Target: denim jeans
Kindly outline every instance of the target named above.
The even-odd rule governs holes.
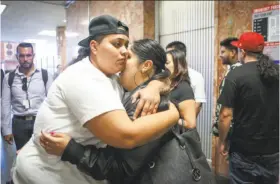
[[[276,184],[278,183],[279,175],[279,153],[277,153],[269,155],[249,156],[245,156],[239,153],[235,152],[234,152],[230,154],[230,164],[229,168],[230,182],[232,184]]]
[[[16,145],[16,149],[18,150],[22,148],[29,140],[31,137],[33,133],[34,123],[35,120],[22,120],[13,118],[12,131],[12,132],[14,136],[14,140]]]

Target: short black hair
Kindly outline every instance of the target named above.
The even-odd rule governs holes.
[[[237,54],[238,51],[238,48],[232,45],[231,42],[234,41],[238,41],[238,38],[234,37],[229,37],[225,39],[220,42],[220,46],[224,46],[226,48],[230,50],[235,50]]]
[[[18,52],[18,48],[20,47],[24,47],[24,48],[28,47],[32,49],[33,54],[34,52],[33,47],[31,43],[24,42],[20,43],[17,47],[17,54]]]
[[[184,52],[185,55],[187,55],[187,51],[186,46],[183,42],[178,41],[174,41],[170,43],[166,46],[166,49],[171,48],[175,48],[173,49],[179,50],[183,52]]]

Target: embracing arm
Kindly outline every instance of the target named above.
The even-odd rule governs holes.
[[[97,149],[94,145],[90,145],[84,146],[79,143],[78,143],[73,139],[71,139],[69,143],[67,145],[61,157],[62,162],[63,161],[68,161],[72,164],[76,165],[79,170],[93,177],[94,179],[99,180],[117,180],[115,172],[119,177],[121,174],[122,170],[118,169],[119,166],[116,161],[114,153],[115,153],[112,147],[101,148]]]
[[[134,150],[117,149],[110,146],[105,148],[101,148],[97,149],[94,145],[90,145],[84,146],[76,142],[68,136],[60,133],[56,133],[51,136],[47,134],[43,133],[40,140],[42,145],[46,150],[50,154],[62,155],[61,159],[64,161],[68,161],[73,164],[77,166],[79,170],[93,177],[94,179],[101,180],[107,179],[116,183],[116,181],[120,181],[127,176],[131,176],[125,172],[130,171],[132,167],[133,173],[137,173],[137,172],[147,161],[143,161],[150,157],[151,153],[158,149],[158,147],[161,143],[161,140],[153,141],[145,145]],[[167,97],[162,97],[162,99],[158,109],[160,111],[166,111],[169,105]],[[134,111],[137,104],[133,104],[131,101],[125,102],[125,106],[130,115],[132,116]],[[139,157],[138,152],[142,154],[141,159]],[[48,146],[45,145],[45,142],[48,142]],[[130,165],[131,161],[135,164]],[[129,159],[129,162],[126,162],[126,159]],[[114,157],[117,152],[118,156]],[[124,162],[127,164],[122,164]]]
[[[77,78],[73,78],[71,83],[66,83],[59,88],[63,88],[64,97],[68,107],[80,123],[104,143],[117,148],[133,148],[141,145],[164,133],[172,126],[178,122],[179,114],[176,108],[172,103],[170,106],[171,108],[167,111],[138,118],[133,122],[128,116],[124,108],[118,95],[114,89],[111,82],[107,79],[97,79],[93,78],[92,81],[84,81]],[[75,90],[71,90],[74,84],[79,86]],[[89,82],[93,83],[95,85],[88,85]]]
[[[170,90],[170,86],[171,82],[169,78],[165,78],[165,79],[156,80],[152,80],[146,87],[140,90],[139,90],[132,95],[132,102],[135,102],[140,97],[139,102],[134,113],[134,117],[132,118],[136,119],[139,115],[143,116],[155,113],[157,112],[157,109],[160,102],[160,94],[167,94]]]
[[[97,176],[102,176],[109,180],[114,182],[119,181],[123,181],[123,179],[134,174],[138,172],[151,156],[153,152],[158,149],[161,144],[162,140],[158,140],[152,141],[148,143],[143,146],[128,150],[124,149],[117,149],[110,146],[104,148],[98,149],[94,146],[84,146],[83,154],[77,161],[77,165],[80,170],[92,176],[96,179]],[[71,151],[68,145],[63,154],[62,159],[68,160],[72,158],[79,157],[77,150],[80,148],[73,146]],[[161,102],[158,109],[160,111],[166,111],[169,105],[167,97],[162,97]],[[136,104],[129,103],[125,103],[126,111],[134,111]],[[67,155],[71,154],[72,151],[72,156],[65,158]],[[78,144],[71,140],[72,144]],[[138,153],[142,153],[140,158]]]
[[[116,167],[112,167],[112,165],[115,161],[114,156],[114,151],[109,148],[111,147],[101,148],[97,149],[95,145],[86,145],[86,146],[76,142],[76,141],[66,134],[60,133],[50,133],[52,134],[42,132],[40,139],[40,143],[47,153],[54,155],[61,156],[61,161],[67,161],[74,165],[76,165],[79,170],[91,176],[97,180],[103,180],[107,179],[107,175],[109,170],[113,172],[119,172],[119,170],[116,170]]]
[[[179,115],[176,109],[172,103],[169,110],[151,115],[143,117],[136,119],[133,123],[129,118],[124,110],[117,110],[105,113],[89,121],[84,126],[89,129],[94,135],[102,140],[109,145],[120,148],[125,148],[130,149],[148,142],[154,138],[164,133],[178,121]]]

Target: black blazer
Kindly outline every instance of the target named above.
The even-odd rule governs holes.
[[[126,149],[121,149],[108,146],[105,148],[101,148],[97,149],[94,145],[90,145],[84,146],[76,142],[72,139],[68,144],[63,154],[61,159],[64,161],[68,161],[73,164],[76,165],[79,170],[91,176],[97,180],[109,180],[113,184],[125,184],[134,183],[133,180],[142,172],[145,167],[153,158],[157,153],[160,147],[168,140],[172,137],[168,132],[165,135],[158,139],[150,142],[144,145],[130,150]],[[130,92],[126,93],[122,101],[129,117],[132,119],[134,113],[138,102],[132,104],[131,97],[136,91],[146,86],[147,82]],[[169,105],[168,96],[161,96],[161,101],[159,106],[158,111],[163,111],[168,109]]]

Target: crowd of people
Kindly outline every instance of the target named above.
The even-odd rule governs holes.
[[[200,140],[196,128],[196,119],[206,100],[203,77],[200,73],[189,67],[186,59],[187,49],[183,42],[175,41],[168,44],[165,49],[156,41],[151,39],[141,39],[129,44],[129,29],[126,24],[108,14],[93,18],[89,25],[89,36],[79,43],[80,49],[77,57],[62,69],[58,66],[58,71],[53,78],[45,69],[37,69],[33,62],[35,54],[31,43],[20,43],[17,48],[17,58],[20,64],[15,70],[6,74],[2,70],[1,97],[1,132],[7,144],[16,144],[17,156],[11,172],[13,184],[47,184],[51,183],[84,184],[106,183],[117,184],[156,184],[205,182],[216,183],[212,172],[201,149]],[[245,32],[239,38],[229,37],[220,42],[220,57],[223,64],[230,66],[220,85],[213,127],[213,135],[218,137],[220,154],[228,157],[230,165],[229,172],[230,183],[237,184],[245,183],[278,184],[279,173],[279,67],[267,55],[263,54],[264,44],[263,36],[254,32]],[[179,170],[192,173],[178,177]],[[195,145],[189,147],[188,141]],[[202,155],[197,162],[198,153]],[[166,168],[171,168],[166,175]],[[179,156],[184,161],[180,163]],[[188,164],[183,164],[187,160]]]

